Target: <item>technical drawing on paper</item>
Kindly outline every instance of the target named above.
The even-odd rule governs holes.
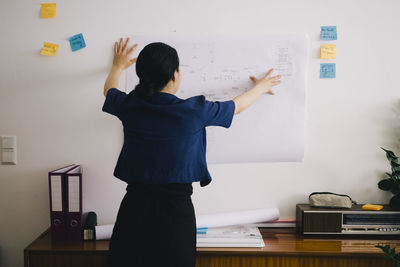
[[[282,84],[273,88],[277,95],[267,95],[260,97],[254,105],[240,114],[234,117],[232,125],[229,129],[214,127],[207,127],[207,160],[211,163],[252,162],[302,161],[304,151],[304,126],[305,98],[308,62],[308,37],[304,34],[214,35],[180,35],[175,33],[167,35],[160,35],[132,36],[133,43],[138,43],[139,47],[134,56],[148,43],[161,41],[170,45],[177,50],[180,60],[180,70],[182,74],[182,81],[177,96],[184,99],[196,95],[205,95],[208,100],[217,101],[231,100],[236,96],[250,89],[254,85],[248,77],[252,75],[261,78],[270,68],[274,68],[273,75],[282,75]],[[138,82],[134,66],[127,70],[126,91],[130,92]]]

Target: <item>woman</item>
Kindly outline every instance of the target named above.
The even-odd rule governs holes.
[[[194,267],[196,252],[196,226],[194,208],[191,200],[192,182],[200,182],[202,187],[210,183],[211,177],[208,171],[205,157],[206,141],[205,127],[212,125],[229,128],[234,115],[239,113],[254,103],[256,99],[265,93],[274,94],[271,88],[280,83],[280,76],[271,77],[272,69],[261,79],[250,77],[254,84],[253,88],[229,101],[219,102],[207,101],[204,96],[197,96],[184,100],[175,96],[180,84],[179,58],[175,49],[163,43],[151,43],[142,50],[137,58],[129,59],[138,45],[128,49],[129,38],[125,41],[121,38],[114,46],[114,58],[112,67],[104,86],[105,103],[102,110],[116,116],[121,120],[124,128],[124,143],[114,171],[114,176],[128,183],[127,192],[122,200],[110,242],[109,255],[109,264],[114,267],[131,266],[155,266]],[[136,62],[136,72],[139,78],[139,83],[131,93],[126,94],[117,89],[121,72]]]

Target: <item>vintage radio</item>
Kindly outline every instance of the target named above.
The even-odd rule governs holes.
[[[361,205],[355,205],[350,209],[340,209],[320,208],[312,207],[308,204],[296,204],[296,227],[298,233],[306,235],[368,235],[400,235],[400,211],[393,210],[388,205],[384,205],[383,209],[379,211],[363,210]]]

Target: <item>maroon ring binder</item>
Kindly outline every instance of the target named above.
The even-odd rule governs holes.
[[[66,173],[75,167],[77,165],[73,164],[62,168],[51,171],[48,174],[49,189],[50,209],[51,237],[53,241],[64,241],[67,239],[66,220],[65,212],[66,210],[66,190],[65,192],[66,184]]]
[[[82,209],[82,167],[79,165],[74,168],[66,173],[66,194],[67,198],[66,205],[66,218],[67,240],[70,241],[82,241],[83,239]]]

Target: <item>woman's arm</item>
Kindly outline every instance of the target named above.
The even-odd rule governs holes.
[[[270,77],[273,70],[274,69],[270,69],[264,77],[260,79],[256,79],[254,76],[250,76],[250,78],[255,84],[251,89],[235,97],[233,100],[235,104],[235,113],[233,114],[238,114],[250,106],[262,95],[266,93],[273,95],[275,93],[270,89],[275,86],[282,82],[279,79],[282,77],[279,75],[272,77]]]
[[[118,88],[119,80],[123,70],[124,70],[136,62],[137,58],[131,59],[129,58],[137,46],[137,43],[128,50],[127,47],[130,39],[128,37],[123,45],[123,38],[120,38],[119,43],[115,41],[114,50],[114,55],[113,64],[104,86],[104,96],[106,96],[109,89],[114,88]]]

